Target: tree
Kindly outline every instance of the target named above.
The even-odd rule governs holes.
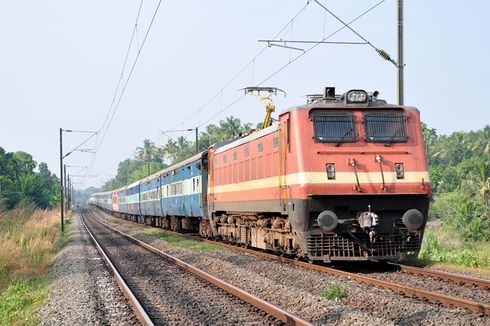
[[[38,172],[34,171],[37,165],[31,154],[21,151],[13,153],[7,153],[4,149],[0,147],[0,210],[12,209],[22,201],[32,203],[41,208],[50,208],[57,204],[59,196],[59,189],[57,185],[57,177],[49,171],[46,163],[39,163]]]
[[[137,147],[136,150],[136,158],[144,162],[148,162],[156,160],[157,148],[155,145],[155,143],[148,139],[143,140],[143,147]]]
[[[486,126],[481,130],[466,132],[456,132],[450,135],[437,135],[434,129],[429,129],[423,125],[423,133],[427,148],[431,181],[436,196],[430,211],[431,216],[441,218],[444,225],[450,228],[467,240],[481,240],[490,238],[490,204],[490,126]]]

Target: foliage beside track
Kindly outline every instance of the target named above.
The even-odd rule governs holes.
[[[486,126],[481,130],[466,132],[456,132],[448,136],[437,134],[436,130],[422,126],[429,160],[431,181],[434,191],[434,199],[431,205],[429,215],[431,219],[438,222],[428,226],[419,257],[432,262],[449,263],[462,266],[490,268],[490,126]]]
[[[13,152],[7,152],[0,146],[0,211],[5,210],[12,209],[21,202],[25,202],[32,203],[41,208],[51,208],[59,202],[60,194],[58,184],[58,178],[53,174],[49,170],[46,163],[41,163],[38,165],[30,154],[21,151]]]
[[[55,253],[65,241],[65,236],[60,236],[59,225],[59,217],[58,212],[47,210],[36,209],[34,204],[23,204],[5,213],[0,214],[0,324],[34,324],[38,322],[35,310],[44,300],[49,292],[49,285],[51,281],[49,274],[49,268]]]
[[[467,267],[490,269],[490,243],[486,241],[465,241],[452,230],[447,228],[441,228],[441,226],[429,226],[426,230],[423,245],[419,257],[427,260],[431,263],[447,263]]]
[[[337,283],[333,283],[324,288],[323,292],[323,296],[328,299],[331,300],[338,301],[347,296],[348,292],[347,288],[346,288],[341,285]]]

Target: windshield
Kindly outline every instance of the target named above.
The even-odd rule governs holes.
[[[314,127],[314,137],[317,142],[337,143],[338,144],[342,142],[355,142],[357,139],[356,132],[354,126],[354,117],[352,112],[330,112],[316,111],[311,114]]]
[[[367,142],[380,142],[385,143],[406,142],[408,137],[406,133],[405,118],[402,112],[364,112],[364,122]]]

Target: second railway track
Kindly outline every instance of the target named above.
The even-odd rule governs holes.
[[[169,256],[162,258],[163,253],[158,254],[158,250],[146,248],[136,245],[137,239],[130,240],[120,232],[116,232],[94,218],[89,211],[86,210],[80,213],[88,228],[113,261],[113,263],[146,311],[152,322],[156,324],[245,324],[262,325],[286,323],[292,325],[308,325],[308,322],[256,297],[215,278],[208,274]]]
[[[396,276],[391,282],[386,275],[377,275],[377,277],[373,277],[360,273],[355,273],[320,265],[312,264],[271,254],[266,252],[254,250],[214,241],[201,239],[201,241],[209,242],[235,250],[246,252],[255,255],[289,264],[314,270],[336,276],[358,281],[394,291],[412,297],[425,301],[429,301],[442,304],[449,307],[457,307],[467,309],[474,312],[490,316],[490,306],[488,303],[490,282],[487,280],[434,271],[430,271],[423,269],[400,265],[397,267],[403,272],[426,277],[425,279],[419,280],[418,284],[403,282],[396,280]],[[438,279],[446,284],[441,285],[435,284],[431,287],[427,282],[427,275],[434,280]],[[453,282],[454,286],[446,285]],[[445,291],[447,293],[437,293]],[[461,288],[456,287],[460,284]]]

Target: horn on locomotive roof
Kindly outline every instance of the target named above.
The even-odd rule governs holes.
[[[285,91],[275,87],[247,87],[240,90],[245,90],[245,94],[251,94],[257,96],[259,100],[265,107],[266,111],[266,115],[262,125],[262,129],[263,129],[269,126],[271,121],[271,115],[275,110],[275,106],[272,99],[272,96],[277,94],[278,91],[283,93],[285,97],[286,95]],[[265,92],[269,94],[265,96],[260,94]]]

